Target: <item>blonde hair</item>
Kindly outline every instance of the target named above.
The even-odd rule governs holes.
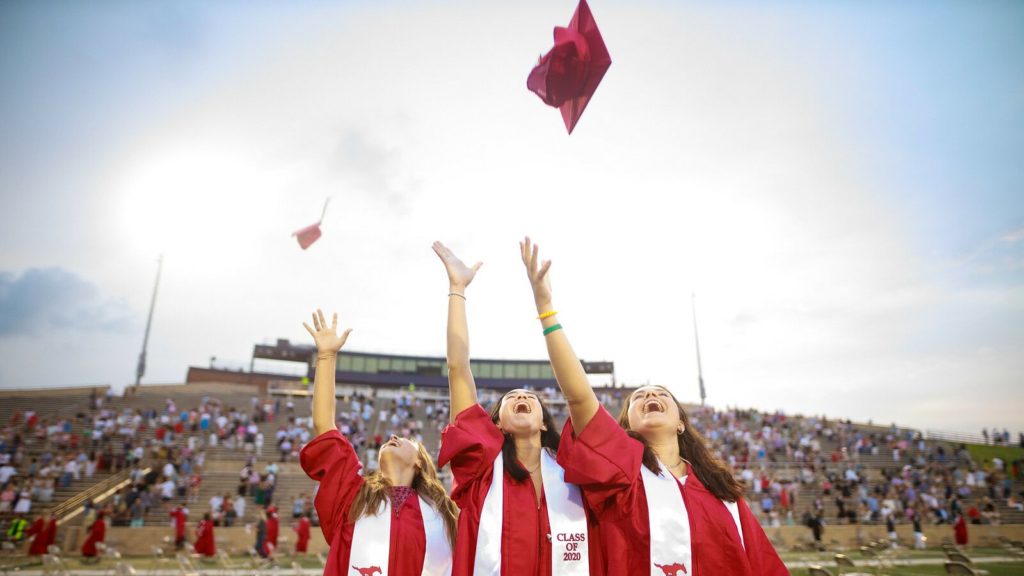
[[[457,525],[458,509],[439,480],[434,462],[422,444],[418,443],[418,466],[411,486],[417,494],[429,502],[443,519],[450,545],[454,548]],[[379,514],[387,496],[388,489],[392,487],[391,483],[380,471],[367,475],[353,502],[348,519],[354,524],[360,517]]]

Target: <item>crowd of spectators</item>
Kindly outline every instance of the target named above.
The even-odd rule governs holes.
[[[315,434],[310,416],[298,416],[293,399],[253,397],[241,407],[224,405],[218,398],[203,397],[194,407],[182,408],[170,397],[159,408],[115,409],[110,394],[92,393],[88,410],[71,417],[45,419],[30,411],[15,413],[0,434],[0,513],[31,514],[34,502],[50,503],[56,491],[102,474],[130,469],[131,485],[104,504],[112,525],[143,526],[152,510],[164,524],[169,510],[179,504],[205,508],[215,526],[232,526],[245,517],[247,507],[264,508],[274,503],[279,464],[296,461],[302,448]],[[975,461],[964,446],[927,441],[915,430],[865,425],[822,417],[796,417],[780,412],[690,407],[691,425],[700,431],[746,487],[748,502],[765,526],[804,524],[820,531],[828,523],[914,523],[951,524],[961,516],[975,524],[1000,524],[1006,511],[1024,513],[1024,496],[1014,483],[1024,480],[1024,461]],[[441,432],[450,420],[448,401],[443,393],[418,394],[411,390],[385,395],[355,391],[338,398],[337,426],[362,458],[367,470],[376,470],[379,448],[392,434],[420,441],[436,457]],[[235,491],[209,495],[207,502],[199,502],[207,450],[233,450],[247,455]],[[558,423],[568,417],[564,400],[555,388],[538,390]],[[314,516],[315,486],[312,492],[292,499],[292,517]],[[607,389],[598,392],[600,401],[615,415],[629,390]],[[1009,445],[1008,431],[985,433],[991,444]],[[480,390],[480,402],[488,407],[501,398],[498,391]]]
[[[691,410],[691,421],[714,446],[718,454],[733,467],[748,489],[748,497],[764,525],[814,524],[816,518],[837,523],[912,523],[951,524],[962,514],[972,523],[998,524],[1001,520],[998,501],[1018,511],[1024,511],[1024,495],[1015,489],[1014,482],[1023,480],[1021,459],[1007,464],[998,458],[977,463],[965,446],[925,441],[919,431],[859,426],[851,422],[820,417],[789,417],[785,414],[733,409],[717,411],[706,407]]]

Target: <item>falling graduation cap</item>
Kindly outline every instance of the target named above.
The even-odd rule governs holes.
[[[528,77],[527,88],[536,93],[546,104],[560,109],[567,131],[571,133],[612,62],[608,51],[586,0],[580,0],[569,26],[565,28],[555,26],[554,33],[555,46],[541,58]]]
[[[330,198],[326,198],[320,220],[316,223],[303,228],[293,233],[292,236],[296,237],[301,248],[305,250],[317,240],[321,237],[322,233],[320,227],[324,218]]]

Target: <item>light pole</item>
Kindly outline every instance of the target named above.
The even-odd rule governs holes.
[[[163,257],[162,254],[158,257],[158,269],[147,320],[142,348],[138,361],[136,373],[135,387],[137,388],[140,384],[141,379],[145,373],[148,341],[158,290],[162,268],[162,263]]]
[[[700,392],[701,406],[705,406],[706,394],[705,387],[702,375],[701,359],[700,355],[695,306],[695,294],[691,292],[691,300],[693,320],[697,361],[699,388]]]

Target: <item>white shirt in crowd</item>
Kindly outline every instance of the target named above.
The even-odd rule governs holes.
[[[15,468],[9,464],[4,464],[0,469],[0,484],[6,484],[9,480],[16,472]]]

